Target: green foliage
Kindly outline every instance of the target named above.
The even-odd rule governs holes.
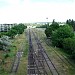
[[[4,71],[4,68],[0,65],[0,73],[1,75]]]
[[[0,50],[3,50],[3,45],[4,44],[0,43]]]
[[[8,31],[7,35],[12,38],[15,38],[13,37],[17,34],[17,30],[13,29],[9,30],[11,31]]]
[[[52,31],[51,27],[47,27],[49,28],[46,28],[45,33],[47,37],[50,37],[52,35]]]
[[[71,38],[65,38],[63,41],[63,47],[66,51],[67,52],[70,54],[72,54],[73,50],[75,50],[75,39]]]
[[[61,26],[56,30],[52,32],[52,41],[53,45],[59,47],[64,48],[64,51],[70,55],[70,57],[75,58],[75,39],[72,37],[74,37],[74,33],[72,27],[68,25],[63,25],[65,26]]]
[[[9,54],[7,52],[4,56],[5,59],[9,57]]]
[[[59,28],[59,24],[57,22],[53,22],[50,26],[52,30],[53,31]]]
[[[21,34],[25,31],[23,30],[27,28],[27,26],[25,26],[25,25],[21,23],[22,24],[19,24],[11,28],[12,29],[8,31],[7,34],[9,37],[14,38],[15,35],[17,34]]]
[[[46,28],[45,33],[47,37],[51,37],[53,31],[59,28],[59,24],[58,23],[53,21],[51,25]]]
[[[66,25],[60,26],[59,25],[57,22],[56,23],[54,19],[52,23],[52,24],[46,28],[45,33],[47,37],[51,37],[51,40],[53,45],[64,49],[64,52],[68,53],[70,56],[70,57],[75,59],[75,38],[74,34],[75,26],[75,21],[74,21],[70,19],[66,21]]]
[[[64,38],[65,38],[73,37],[74,35],[73,30],[70,26],[66,25],[60,27],[52,33],[52,41],[53,45],[60,47],[62,47],[62,43]]]
[[[2,35],[1,34],[0,32],[0,39]]]
[[[63,41],[63,47],[66,53],[67,51],[68,55],[69,53],[71,57],[75,59],[75,39],[71,38],[65,38]]]
[[[72,59],[75,59],[75,50],[74,50],[71,55],[70,55]]]
[[[12,27],[14,28],[11,28],[16,30],[18,34],[22,34],[24,31],[24,29],[28,28],[23,24],[17,24],[19,25]]]
[[[0,38],[4,35],[8,34],[6,33],[8,32],[0,32]]]
[[[72,20],[70,19],[66,21],[66,25],[67,24],[70,26],[72,26],[74,31],[75,31],[75,22],[72,18]]]

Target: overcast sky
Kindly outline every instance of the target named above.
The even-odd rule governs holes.
[[[0,0],[0,23],[19,23],[24,22],[22,23],[27,22],[33,22],[48,21],[52,21],[54,19],[57,21],[66,21],[66,19],[74,19],[75,21],[75,0]],[[48,16],[48,20],[46,19]]]

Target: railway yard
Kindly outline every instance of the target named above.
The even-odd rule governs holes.
[[[0,75],[75,75],[75,15],[74,17],[75,11],[75,0],[0,0]]]
[[[74,69],[75,71],[75,67],[74,63],[69,60],[66,55],[59,51],[59,49],[55,47],[50,46],[50,44],[51,43],[47,42],[51,40],[46,39],[44,32],[44,30],[40,29],[35,30],[37,29],[30,29],[29,32],[29,52],[28,56],[29,54],[28,59],[28,75],[35,75],[33,74],[40,75],[74,75],[75,74]],[[34,60],[31,62],[29,61]]]
[[[15,46],[17,46],[17,50],[15,52],[15,56],[11,62],[12,66],[11,64],[10,69],[11,70],[7,71],[11,73],[5,74],[0,74],[1,75],[75,75],[75,66],[74,62],[69,59],[68,59],[67,55],[58,48],[57,47],[53,47],[50,41],[52,40],[46,38],[46,36],[44,32],[45,29],[43,28],[29,28],[27,29],[26,29],[24,33],[20,36],[18,37],[20,38],[15,38],[15,42],[17,41],[18,44]],[[24,40],[25,38],[25,42]]]

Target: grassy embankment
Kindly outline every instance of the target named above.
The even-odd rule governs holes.
[[[19,35],[15,38],[11,40],[12,44],[12,46],[10,48],[11,51],[9,52],[9,56],[6,60],[5,58],[5,64],[1,64],[2,68],[3,68],[1,72],[0,71],[0,75],[10,75],[10,72],[14,58],[18,50],[20,49],[21,45],[23,45],[23,50],[24,52],[22,57],[20,63],[17,74],[15,75],[23,75],[21,74],[26,75],[27,71],[27,60],[28,48],[28,44],[27,39],[25,35],[25,31],[24,33]],[[4,51],[0,51],[0,59],[3,59],[4,58],[4,54],[5,52]]]
[[[24,41],[23,45],[23,48],[24,52],[20,62],[18,70],[16,75],[27,75],[27,70],[28,58],[28,41],[26,36],[24,35],[21,37],[24,39],[23,43]]]

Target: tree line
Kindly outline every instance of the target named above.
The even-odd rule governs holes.
[[[1,58],[0,61],[0,74],[4,72],[5,72],[5,70],[3,66],[7,63],[5,62],[7,58],[12,56],[13,55],[14,57],[14,53],[13,52],[11,56],[11,54],[12,50],[11,52],[12,49],[10,48],[16,48],[16,46],[11,44],[13,43],[9,40],[11,39],[15,39],[14,38],[17,34],[21,34],[25,31],[23,30],[27,28],[28,27],[21,23],[17,25],[16,25],[9,30],[10,31],[5,32],[1,32],[0,35],[0,49],[2,52]]]
[[[75,29],[75,21],[70,19],[66,21],[66,24],[61,26],[61,24],[60,26],[57,22],[56,23],[54,19],[52,23],[52,24],[47,26],[46,31],[45,29],[45,33],[48,39],[49,38],[50,38],[52,42],[53,45],[60,48],[63,48],[64,52],[68,53],[71,58],[75,59],[75,31],[74,33]]]
[[[0,75],[3,71],[4,73],[4,69],[2,65],[6,64],[5,63],[5,60],[12,55],[10,54],[11,52],[11,48],[15,48],[15,46],[13,46],[11,41],[10,40],[10,39],[14,39],[14,38],[17,34],[21,34],[25,31],[23,30],[27,28],[27,26],[25,26],[25,25],[21,23],[21,24],[16,25],[9,30],[10,31],[5,32],[1,32],[0,35],[0,49],[3,53],[1,58],[0,61],[0,66],[1,64],[0,69]],[[14,55],[14,54],[13,53],[13,55]]]
[[[25,25],[21,23],[21,24],[16,25],[9,30],[10,31],[5,32],[1,32],[0,35],[0,50],[4,51],[5,52],[6,52],[5,58],[6,57],[10,56],[8,54],[8,53],[10,50],[11,43],[9,39],[11,38],[12,39],[16,36],[14,35],[21,34],[25,31],[23,30],[27,28],[27,26],[25,26]]]
[[[12,38],[14,38],[14,36],[18,34],[21,34],[25,31],[23,30],[27,28],[27,26],[25,26],[25,25],[21,23],[22,24],[19,24],[11,28],[11,30],[10,30],[5,34],[8,36]]]
[[[10,45],[9,37],[13,39],[13,38],[16,36],[14,35],[21,34],[25,31],[23,30],[27,28],[27,26],[25,26],[25,25],[21,23],[21,24],[16,25],[13,27],[7,32],[2,32],[0,40],[0,49],[2,50],[9,49],[7,48],[9,44]]]
[[[28,27],[21,23],[19,24],[17,24],[8,31],[6,32],[2,32],[0,33],[0,37],[3,35],[9,36],[10,38],[14,38],[14,36],[18,34],[21,34],[25,31],[23,30],[27,28]]]

